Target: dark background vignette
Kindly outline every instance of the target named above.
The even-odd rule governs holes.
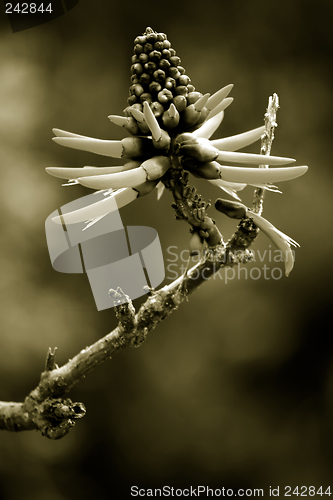
[[[3,17],[0,37],[1,247],[1,273],[0,400],[21,400],[37,384],[48,347],[57,345],[60,364],[116,326],[112,309],[97,313],[87,279],[81,275],[66,275],[53,272],[46,247],[44,221],[50,213],[68,201],[91,192],[81,187],[66,188],[45,173],[44,166],[116,165],[118,161],[60,147],[51,141],[53,127],[99,138],[122,139],[123,131],[108,121],[108,114],[121,114],[127,102],[133,39],[148,26],[167,34],[197,90],[212,93],[228,83],[234,83],[233,102],[216,136],[231,135],[261,125],[269,94],[278,92],[281,106],[272,154],[295,157],[298,165],[309,164],[307,176],[281,185],[283,196],[268,193],[263,216],[300,243],[293,272],[282,280],[212,280],[151,334],[142,349],[122,352],[87,376],[71,393],[72,400],[84,402],[89,413],[66,438],[52,443],[34,432],[0,435],[0,498],[6,500],[108,499],[121,494],[130,498],[130,485],[149,487],[203,485],[218,488],[261,488],[308,485],[332,487],[333,348],[331,323],[332,241],[332,178],[329,151],[332,128],[332,2],[320,0],[240,1],[173,2],[157,4],[117,1],[109,2],[81,0],[73,10],[49,23],[13,35],[7,18]],[[187,248],[189,236],[186,224],[175,222],[168,192],[157,204],[154,192],[121,211],[124,224],[153,226],[159,233],[167,264],[169,245]],[[227,238],[235,224],[210,209]],[[201,182],[195,185],[212,201],[221,193]],[[262,252],[272,247],[265,235],[260,235],[253,249]],[[248,187],[242,200],[250,204],[251,192]],[[257,153],[258,144],[247,149]],[[282,266],[266,261],[267,266]]]

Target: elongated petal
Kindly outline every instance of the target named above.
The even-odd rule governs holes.
[[[291,163],[296,160],[289,158],[272,156],[266,155],[243,153],[227,151],[220,151],[218,155],[217,160],[224,163],[228,162],[240,164],[259,165],[263,164],[263,157],[264,159],[264,165],[281,165]]]
[[[169,158],[165,156],[157,156],[149,159],[142,163],[140,167],[120,172],[103,175],[89,176],[78,178],[78,182],[83,185],[95,189],[117,189],[125,187],[134,187],[143,184],[147,181],[158,181],[166,172],[171,167],[171,162]]]
[[[209,139],[214,133],[220,125],[223,119],[224,115],[224,111],[221,111],[221,112],[204,122],[198,129],[191,133],[196,137],[199,138],[204,138]],[[219,149],[218,145],[217,147],[216,145],[217,149]],[[211,141],[212,143],[215,141]]]
[[[152,136],[155,141],[159,141],[160,140],[162,136],[162,132],[160,127],[154,114],[149,105],[147,101],[144,101],[143,107],[144,111],[144,115],[146,122],[149,127],[150,131],[151,129]]]
[[[207,109],[212,110],[218,106],[228,95],[232,89],[233,88],[233,84],[229,84],[218,91],[211,96],[208,100],[206,104]]]
[[[207,102],[208,102],[210,95],[211,94],[207,93],[206,94],[202,96],[194,103],[194,108],[195,106],[196,111],[200,112],[205,107]]]
[[[161,197],[165,189],[165,187],[163,183],[161,182],[159,182],[156,187],[157,189],[157,199],[158,201]]]
[[[211,141],[212,145],[218,149],[225,151],[235,151],[253,143],[260,139],[265,130],[265,126],[262,126],[255,129],[243,133],[228,137]]]
[[[212,118],[213,117],[217,114],[224,110],[232,103],[234,99],[232,98],[226,98],[217,106],[209,113],[208,118]]]
[[[255,168],[220,166],[221,178],[224,180],[232,182],[239,182],[249,184],[255,184],[272,183],[290,180],[298,177],[304,174],[308,168],[307,166],[288,167],[282,168],[271,168],[265,169]]]
[[[139,193],[131,188],[124,188],[111,194],[112,195],[104,199],[85,207],[63,215],[62,217],[58,216],[51,220],[58,224],[62,224],[62,219],[67,224],[89,221],[93,219],[100,218],[116,209],[116,207],[119,209],[135,200],[139,195]],[[116,205],[114,202],[116,199]]]
[[[53,137],[54,142],[63,146],[71,148],[103,155],[117,158],[121,158],[123,153],[123,148],[122,141],[112,140],[101,140],[92,138],[72,137]]]
[[[128,122],[128,118],[123,116],[113,115],[109,115],[108,117],[112,123],[116,124],[117,125],[122,127],[126,126]]]
[[[131,110],[132,117],[133,116],[136,120],[136,121],[140,123],[140,124],[145,123],[145,118],[144,114],[140,110],[133,107]]]
[[[170,118],[174,118],[178,115],[178,111],[174,104],[172,103],[171,102],[170,106],[167,111],[168,111],[168,113],[170,117]]]
[[[123,127],[126,130],[131,134],[133,135],[137,135],[141,133],[141,129],[139,128],[138,124],[134,118],[129,116],[127,117],[120,116],[114,115],[110,115],[108,118],[114,123],[119,126]]]
[[[123,169],[123,171],[130,170],[131,170],[140,166],[142,163],[141,161],[133,160],[130,161],[124,164]]]
[[[86,138],[86,136],[81,135],[77,134],[62,130],[62,129],[53,128],[52,130],[54,134],[58,137],[73,137],[82,138]]]
[[[293,253],[291,249],[291,245],[292,245],[298,248],[299,244],[288,236],[280,231],[276,228],[268,221],[259,215],[255,213],[250,210],[247,210],[247,216],[253,219],[254,223],[266,234],[282,253],[285,265],[285,273],[287,277],[293,268],[294,260]]]
[[[115,173],[122,171],[124,167],[120,166],[110,167],[98,167],[86,166],[81,168],[77,167],[47,167],[46,170],[49,174],[55,177],[62,179],[68,179],[66,180],[76,179],[80,177],[88,176],[92,176]]]
[[[94,189],[116,189],[128,187],[133,187],[141,184],[145,182],[147,174],[143,168],[141,167],[135,169],[129,170],[122,172],[100,175],[81,177],[77,179],[80,184],[86,187]]]
[[[215,185],[226,192],[227,193],[234,198],[238,200],[240,200],[240,198],[237,193],[237,191],[243,190],[246,186],[246,184],[236,183],[232,183],[218,179],[216,180],[209,180],[209,182]]]
[[[209,182],[217,186],[222,188],[227,187],[234,190],[235,191],[240,191],[244,189],[247,185],[246,183],[241,183],[225,181],[221,179],[215,179],[213,180],[209,180]]]

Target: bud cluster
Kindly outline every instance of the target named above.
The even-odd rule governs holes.
[[[164,33],[158,33],[147,27],[144,34],[134,39],[134,55],[132,56],[131,77],[132,84],[129,90],[128,106],[125,110],[127,117],[135,117],[135,110],[133,115],[133,108],[142,112],[144,101],[148,103],[161,127],[169,132],[179,133],[179,124],[182,130],[186,130],[192,127],[199,120],[200,112],[195,116],[196,120],[188,120],[185,110],[195,103],[203,94],[196,92],[178,56]],[[149,134],[144,123],[139,123],[140,133]]]

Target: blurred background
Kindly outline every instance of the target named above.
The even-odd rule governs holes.
[[[59,365],[116,327],[113,309],[97,312],[87,276],[56,273],[51,267],[43,225],[49,214],[67,202],[91,192],[83,187],[61,187],[61,181],[45,174],[45,166],[116,165],[118,161],[57,146],[51,140],[53,127],[104,139],[122,139],[124,131],[108,121],[108,114],[122,114],[128,94],[133,39],[148,27],[166,33],[198,91],[212,93],[232,82],[234,101],[214,138],[235,134],[261,125],[269,96],[278,92],[281,106],[272,154],[297,158],[297,165],[309,164],[309,172],[300,179],[279,185],[284,195],[268,193],[263,215],[281,230],[299,242],[294,270],[288,278],[275,279],[284,265],[267,257],[264,262],[255,262],[226,284],[223,274],[207,283],[151,334],[141,349],[123,351],[92,372],[70,392],[71,399],[85,403],[88,413],[64,439],[53,443],[36,432],[0,434],[0,500],[25,500],[109,499],[117,495],[130,496],[130,485],[148,488],[208,485],[212,488],[262,488],[292,486],[333,487],[333,349],[331,311],[332,295],[332,169],[329,151],[332,133],[333,37],[332,33],[333,7],[331,0],[254,0],[189,2],[170,0],[162,4],[127,0],[110,2],[81,0],[75,8],[51,22],[14,34],[4,13],[0,33],[0,111],[1,179],[0,188],[1,232],[0,259],[0,400],[21,401],[37,385],[48,348],[57,346]],[[120,211],[124,225],[149,225],[159,232],[167,270],[164,284],[170,283],[177,268],[168,248],[178,255],[176,264],[182,266],[181,251],[188,248],[189,234],[187,224],[175,221],[169,192],[157,203],[154,192]],[[210,209],[226,239],[231,236],[236,224]],[[200,192],[213,201],[222,194],[215,187],[194,181]],[[252,248],[258,253],[275,249],[262,233]],[[267,279],[248,276],[252,268],[267,264]],[[242,194],[243,203],[251,204],[252,192],[249,187]],[[259,153],[259,143],[247,150]],[[137,309],[144,298],[134,301]]]

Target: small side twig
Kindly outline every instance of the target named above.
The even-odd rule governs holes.
[[[270,155],[271,150],[274,137],[275,129],[277,126],[276,117],[277,111],[279,107],[279,100],[278,96],[275,92],[272,97],[270,96],[267,110],[265,114],[265,131],[261,139],[261,147],[260,154],[265,155]],[[256,188],[254,194],[253,204],[252,209],[257,214],[261,215],[263,210],[263,205],[265,193],[265,189],[260,188]],[[269,168],[268,165],[260,165],[260,168]]]
[[[269,99],[268,106],[264,117],[265,119],[265,130],[261,138],[261,143],[260,154],[264,155],[268,155],[270,154],[274,137],[275,128],[277,127],[276,117],[279,106],[279,100],[278,96],[275,92]],[[259,230],[251,218],[245,217],[240,222],[234,234],[231,238],[228,243],[233,248],[247,248],[252,244],[259,233]],[[254,192],[252,211],[260,215],[261,215],[263,211],[264,199],[266,190],[262,188],[256,188]],[[258,167],[261,168],[269,168],[268,165],[263,164]]]

